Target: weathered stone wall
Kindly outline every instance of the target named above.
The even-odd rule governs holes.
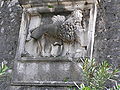
[[[120,71],[120,0],[103,0],[105,1],[101,0],[103,1],[100,4],[100,6],[98,10],[98,14],[96,26],[95,42],[94,47],[94,58],[96,58],[96,60],[101,61],[99,62],[106,60],[110,63],[115,67],[119,68]],[[113,85],[111,85],[112,83],[111,82],[106,85],[110,87]],[[116,80],[118,80],[120,84],[120,73],[119,76]],[[114,82],[113,83],[114,85]]]
[[[120,67],[120,0],[104,0],[104,3],[103,0],[101,0],[100,6],[98,10],[100,10],[97,12],[99,12],[98,14],[96,30],[95,39],[94,52],[94,56],[97,60],[101,61],[103,60],[107,60],[114,65],[118,67]]]
[[[118,0],[104,0],[106,1],[99,4],[101,4],[99,10],[97,21],[96,31],[95,38],[94,53],[94,57],[98,60],[108,60],[112,63],[117,65],[118,67],[120,63],[120,26],[120,1]],[[1,0],[0,3],[0,61],[6,60],[10,62],[10,61],[14,59],[15,54],[17,45],[18,35],[19,30],[20,26],[21,15],[22,9],[19,4],[17,0]]]
[[[103,60],[107,60],[111,63],[119,67],[120,67],[120,0],[103,0],[106,2],[101,3],[99,8],[99,12],[98,14],[96,30],[95,39],[94,52],[94,56],[97,60],[101,61]],[[13,59],[14,59],[17,46],[18,42],[18,32],[19,32],[21,16],[22,10],[17,1],[18,0],[0,0],[0,62],[2,62],[4,60],[8,61],[10,64]],[[30,87],[33,89],[31,89],[28,87],[25,89],[25,87],[17,87],[19,88],[18,90],[26,90],[35,90],[35,88],[34,87]],[[36,88],[36,90],[49,90],[51,89],[49,88],[40,89]],[[50,90],[56,90],[55,88],[54,88]],[[4,88],[0,90],[6,90]],[[8,88],[7,90],[9,90]],[[59,90],[61,90],[60,88]]]
[[[22,10],[17,0],[0,0],[0,62],[2,62],[4,60],[8,61],[10,64],[13,59],[14,59],[17,45],[18,39],[18,34],[20,26],[21,14]]]
[[[5,60],[8,62],[10,68],[12,64],[11,64],[15,56],[18,40],[18,36],[20,25],[21,18],[21,14],[22,10],[17,0],[0,0],[0,65],[1,67],[1,62]],[[8,81],[10,81],[9,77],[1,77],[0,79],[0,90],[7,90],[11,89],[9,88],[10,82]],[[3,81],[1,81],[2,78]]]

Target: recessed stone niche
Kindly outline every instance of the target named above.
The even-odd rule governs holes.
[[[87,57],[91,58],[92,56],[94,41],[95,25],[96,21],[97,9],[97,1],[95,0],[19,0],[20,3],[23,8],[23,12],[21,22],[21,26],[19,36],[19,43],[18,47],[14,64],[14,71],[13,76],[12,85],[33,85],[42,86],[46,85],[53,86],[67,86],[74,85],[74,82],[80,83],[82,80],[82,72],[80,67],[81,65],[81,59]]]

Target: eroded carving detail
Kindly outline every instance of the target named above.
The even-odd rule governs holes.
[[[52,24],[42,25],[40,25],[34,29],[29,30],[28,33],[27,37],[26,42],[25,52],[30,55],[36,57],[51,57],[65,56],[72,57],[76,58],[83,57],[86,55],[88,43],[88,31],[84,21],[83,20],[83,12],[81,10],[77,9],[76,9],[70,15],[66,17],[62,15],[57,15],[52,17]],[[32,50],[29,49],[32,48]]]

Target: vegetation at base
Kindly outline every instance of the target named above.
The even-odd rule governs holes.
[[[113,77],[117,76],[117,74],[119,71],[118,69],[114,69],[113,70],[112,65],[111,65],[106,61],[101,62],[103,63],[98,63],[93,59],[91,60],[86,58],[85,60],[82,60],[82,65],[81,65],[83,77],[83,83],[80,85],[76,85],[78,84],[74,82],[75,85],[78,89],[70,87],[71,88],[73,88],[68,90],[120,90],[120,86],[116,81],[116,85],[114,86],[112,87],[114,88],[107,89],[105,86],[106,81],[109,80],[113,80]],[[7,62],[2,62],[0,69],[0,76],[4,76],[7,72],[9,69],[9,68],[6,63]],[[68,81],[66,77],[64,81],[65,82],[67,82]]]
[[[7,62],[5,61],[3,62],[2,63],[0,69],[0,76],[3,76],[9,68],[8,69]]]
[[[54,8],[54,6],[50,5],[48,5],[48,8]]]
[[[81,68],[82,66],[83,79],[83,83],[78,87],[77,84],[75,84],[78,88],[79,90],[120,90],[120,85],[116,84],[113,88],[109,89],[106,88],[108,87],[105,87],[106,81],[109,80],[113,80],[113,77],[117,76],[117,74],[119,71],[118,69],[114,69],[113,70],[112,65],[111,65],[106,61],[101,62],[103,63],[98,63],[94,60],[96,59],[92,59],[92,60],[86,58],[85,60],[82,60],[82,64]]]

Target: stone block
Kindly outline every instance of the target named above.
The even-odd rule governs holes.
[[[61,85],[73,85],[74,80],[76,82],[81,82],[82,78],[81,79],[82,73],[82,69],[81,71],[80,65],[81,63],[80,62],[76,63],[74,63],[71,61],[67,59],[65,61],[64,59],[60,60],[60,58],[55,58],[45,59],[47,58],[36,59],[28,58],[30,59],[26,58],[28,59],[19,60],[16,62],[15,63],[15,67],[14,65],[15,70],[14,72],[13,81],[12,79],[13,84],[22,85],[20,84],[38,85],[38,86],[41,85],[58,85],[58,86]]]

